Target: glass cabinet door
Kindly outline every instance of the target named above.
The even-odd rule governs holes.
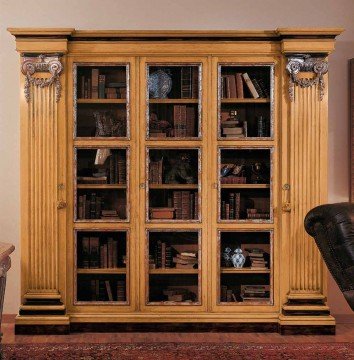
[[[274,95],[275,63],[264,63],[256,59],[252,62],[244,63],[231,60],[214,59],[215,78],[213,80],[216,117],[214,128],[212,146],[215,185],[214,196],[216,207],[213,211],[213,266],[215,273],[212,302],[216,311],[230,311],[230,306],[246,306],[251,311],[256,311],[259,306],[271,307],[274,303],[274,286],[273,282],[274,266],[273,257],[275,246],[276,233],[274,224],[275,188],[277,181],[274,177],[275,169],[277,165],[276,154]]]
[[[137,273],[135,269],[135,259],[130,257],[135,247],[135,225],[131,222],[135,209],[136,201],[132,195],[131,189],[138,186],[135,180],[138,169],[133,161],[137,155],[135,128],[130,121],[135,115],[131,100],[135,98],[130,91],[136,87],[130,80],[135,78],[132,60],[127,58],[122,61],[103,62],[99,61],[83,62],[72,60],[73,88],[72,94],[73,112],[71,148],[72,178],[71,186],[72,200],[73,253],[74,275],[73,283],[74,293],[72,303],[83,310],[102,311],[102,306],[114,306],[115,311],[128,311],[133,308],[135,296],[132,291]]]
[[[205,102],[203,90],[206,83],[205,75],[206,59],[191,59],[179,62],[175,59],[145,59],[141,65],[141,83],[145,84],[144,112],[145,124],[145,132],[140,138],[144,146],[141,150],[141,157],[145,160],[142,166],[142,183],[144,204],[141,204],[141,213],[145,221],[145,227],[141,233],[141,239],[145,239],[142,246],[141,255],[145,262],[143,266],[144,279],[141,290],[141,296],[145,301],[144,310],[149,311],[163,310],[182,311],[188,305],[192,311],[201,311],[205,306],[205,290],[202,285],[203,271],[206,259],[206,245],[204,245],[205,228],[202,196],[204,189],[204,180],[203,169],[206,164],[206,154],[203,149],[203,144],[206,144],[205,127]]]

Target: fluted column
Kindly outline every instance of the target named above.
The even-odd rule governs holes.
[[[21,189],[22,207],[21,212],[22,224],[21,228],[22,246],[22,285],[23,303],[20,308],[17,323],[26,323],[26,316],[39,315],[45,316],[54,315],[64,315],[65,311],[60,286],[59,252],[60,244],[59,231],[65,239],[65,228],[60,228],[60,216],[65,215],[65,172],[62,168],[62,155],[59,151],[59,142],[65,140],[63,136],[65,127],[65,113],[61,102],[63,97],[61,76],[63,72],[63,65],[62,58],[57,55],[21,56],[22,87],[21,106]]]
[[[329,325],[328,332],[333,331],[334,319],[330,316],[329,309],[326,303],[326,276],[324,263],[314,241],[306,232],[304,226],[304,218],[311,209],[327,201],[327,134],[328,130],[327,101],[327,76],[328,66],[325,57],[318,58],[307,55],[297,55],[288,59],[287,69],[288,75],[288,116],[287,120],[288,136],[288,180],[286,201],[283,205],[283,211],[288,215],[283,219],[288,225],[287,230],[282,233],[286,235],[289,269],[288,268],[289,280],[286,303],[282,307],[282,321],[287,325],[291,325],[291,317],[296,317],[297,324],[322,324]]]

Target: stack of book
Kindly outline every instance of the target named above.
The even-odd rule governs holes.
[[[235,294],[234,294],[232,289],[227,289],[229,288],[225,285],[221,285],[220,292],[220,301],[223,302],[237,302],[237,300]]]
[[[174,137],[195,137],[195,113],[196,115],[195,107],[191,106],[181,105],[173,105],[173,116],[174,132],[173,130]]]
[[[268,212],[258,212],[258,210],[256,209],[246,209],[247,213],[247,219],[269,219],[270,217],[270,213]]]
[[[167,296],[167,301],[176,302],[190,302],[194,301],[196,295],[189,290],[184,288],[178,288],[168,287],[167,289],[163,290],[163,295]]]
[[[96,279],[90,279],[90,292],[91,296],[90,297],[91,301],[115,301],[113,294],[111,282],[115,281]],[[125,301],[125,281],[116,281],[117,290],[117,294],[116,301]]]
[[[198,192],[188,191],[173,191],[173,195],[172,200],[175,211],[175,219],[185,220],[196,219],[198,218]]]
[[[244,249],[248,252],[248,255],[251,263],[250,268],[260,270],[264,270],[268,269],[268,261],[266,261],[265,256],[268,258],[270,254],[266,254],[264,250],[259,248],[248,248]]]
[[[97,68],[93,68],[89,77],[82,75],[80,79],[80,98],[87,99],[102,99],[106,98],[111,99],[122,98],[122,99],[126,98],[126,86],[125,71],[117,71],[116,76],[117,74],[121,81],[107,83],[106,74],[100,74],[100,70]]]
[[[119,219],[119,216],[117,210],[101,210],[101,219],[107,219],[105,220],[112,219]]]
[[[244,303],[245,302],[269,302],[270,300],[270,296],[269,285],[241,285],[241,291],[240,295]]]
[[[198,98],[198,69],[196,66],[192,67],[189,67],[185,66],[181,68],[181,98],[183,99],[194,98]]]
[[[262,78],[254,76],[250,77],[248,73],[237,73],[234,75],[221,75],[221,98],[239,98],[243,99],[245,97],[244,90],[244,84],[251,97],[255,99],[260,98],[265,98],[269,97],[269,91],[265,84],[265,82]]]
[[[163,158],[157,161],[151,161],[150,159],[149,166],[149,183],[152,184],[162,184],[163,182]]]
[[[241,198],[240,193],[229,193],[228,198],[228,200],[224,201],[222,201],[221,206],[221,219],[229,220],[233,220],[240,219],[240,214]]]
[[[126,159],[124,153],[118,152],[112,152],[112,153],[109,159],[109,183],[112,184],[126,184]]]
[[[96,193],[92,193],[90,194],[80,195],[78,198],[78,218],[79,220],[84,219],[100,219],[101,217],[101,213],[103,205],[103,201],[102,197],[96,195]]]
[[[150,219],[155,219],[170,220],[174,219],[175,215],[175,209],[172,207],[150,207],[149,209]]]
[[[173,259],[173,264],[174,262],[176,268],[179,269],[193,269],[198,268],[198,263],[197,252],[181,252],[180,254],[176,254],[176,255]]]
[[[151,262],[151,265],[155,265],[154,266],[150,268],[171,268],[172,266],[172,247],[168,244],[159,240],[155,242],[154,257],[154,263]]]
[[[221,119],[221,125],[222,135],[225,137],[234,137],[238,138],[247,137],[247,121],[245,120],[242,121],[238,119],[236,110],[230,110],[230,115],[225,118],[225,114],[222,114]]]
[[[243,176],[229,175],[227,176],[221,177],[220,180],[221,184],[246,184],[247,180],[247,178]]]
[[[94,176],[78,176],[77,179],[78,184],[107,184],[107,177],[106,175],[102,175],[98,176],[92,175]]]

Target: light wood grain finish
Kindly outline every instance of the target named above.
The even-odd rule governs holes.
[[[25,300],[62,301],[69,315],[19,315],[16,320],[17,325],[66,325],[70,323],[111,322],[143,323],[156,322],[192,323],[231,322],[265,323],[287,325],[334,325],[335,321],[332,316],[284,316],[282,310],[299,310],[291,304],[284,305],[287,301],[312,300],[324,301],[326,294],[326,275],[320,255],[312,239],[304,233],[303,219],[309,209],[326,201],[327,181],[327,137],[328,77],[325,76],[326,90],[324,100],[320,101],[317,87],[303,88],[295,87],[295,102],[290,102],[287,92],[288,80],[286,55],[293,52],[330,53],[334,50],[334,37],[343,30],[335,28],[300,29],[286,28],[269,31],[134,31],[22,28],[11,28],[10,32],[16,36],[16,48],[21,53],[63,53],[62,96],[59,103],[55,103],[53,87],[31,88],[32,101],[28,104],[21,96],[21,205],[22,295]],[[197,99],[147,99],[146,64],[201,64],[201,138],[146,139],[146,112],[148,104],[194,104],[199,104]],[[126,222],[106,221],[74,221],[75,193],[75,152],[78,147],[93,149],[100,147],[129,148],[129,186],[109,184],[78,184],[77,189],[120,189],[126,191],[130,217]],[[274,87],[270,99],[221,99],[220,103],[272,109],[273,133],[271,138],[218,139],[218,64],[265,65],[274,67]],[[199,269],[148,269],[147,231],[191,231],[199,233]],[[77,231],[125,231],[127,235],[127,269],[76,269],[76,237]],[[242,232],[266,231],[271,233],[271,255],[270,270],[220,268],[220,246],[218,237],[219,231]],[[79,99],[74,101],[74,66],[82,63],[129,65],[129,90],[127,99]],[[270,184],[220,184],[218,158],[220,148],[271,149],[272,172]],[[147,177],[147,149],[199,149],[201,169],[198,184],[149,184]],[[74,106],[103,108],[112,104],[120,108],[128,104],[130,119],[130,138],[74,138]],[[148,191],[158,189],[198,189],[200,193],[200,221],[147,221],[146,216]],[[247,192],[263,189],[270,192],[273,216],[270,221],[218,221],[218,192],[222,189],[243,189]],[[220,303],[220,279],[222,273],[224,277],[262,275],[269,278],[272,291],[271,304],[244,304]],[[127,278],[127,303],[108,302],[76,303],[76,274],[122,276]],[[179,305],[175,303],[148,303],[149,277],[189,275],[199,280],[199,303]],[[306,311],[328,310],[327,305],[304,305]],[[291,212],[282,212],[282,204],[291,203]],[[67,201],[67,208],[57,209],[57,201]],[[21,311],[37,309],[21,305]],[[290,191],[283,190],[283,184],[290,184]],[[21,92],[25,77],[21,76]],[[40,309],[49,310],[48,304]]]
[[[326,200],[327,156],[326,158],[327,119],[323,112],[324,102],[320,101],[317,87],[313,86],[308,88],[295,87],[295,101],[291,104],[290,131],[290,140],[291,144],[290,159],[290,201],[291,205],[290,236],[290,294],[299,293],[306,297],[311,297],[312,293],[323,293],[323,264],[320,254],[314,241],[306,232],[303,225],[303,221],[308,211]]]
[[[54,86],[40,88],[31,84],[31,101],[28,107],[29,140],[30,144],[28,157],[30,161],[28,191],[30,212],[29,217],[30,230],[28,234],[30,250],[28,268],[28,292],[58,292],[58,221],[57,217],[58,185],[58,174],[56,165],[58,161],[58,108],[55,98]]]

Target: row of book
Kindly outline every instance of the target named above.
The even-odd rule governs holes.
[[[126,158],[124,154],[125,153],[117,152],[112,152],[112,153],[109,159],[109,183],[112,184],[126,184],[126,174],[127,170],[126,165]]]
[[[173,191],[172,197],[173,205],[175,209],[175,219],[187,220],[194,219],[198,219],[198,192],[190,191]]]
[[[80,94],[79,98],[86,99],[115,99],[119,98],[126,99],[126,87],[125,72],[117,72],[120,81],[111,82],[107,82],[106,75],[100,73],[99,68],[92,68],[90,76],[81,75],[80,80]]]
[[[80,261],[82,268],[116,268],[120,267],[125,266],[125,254],[118,255],[118,240],[110,237],[108,238],[106,243],[100,243],[100,237],[82,237],[82,251]]]
[[[104,203],[103,197],[95,195],[97,194],[96,193],[86,194],[78,196],[78,207],[77,216],[79,220],[88,219],[110,219],[119,218],[117,210],[113,209],[103,209]]]
[[[196,110],[194,106],[179,105],[174,105],[173,108],[173,137],[192,137],[196,136],[195,134],[196,114]]]
[[[181,68],[181,98],[187,98],[185,99],[192,98],[198,98],[199,88],[199,80],[198,67],[194,66],[194,67],[189,66],[184,66],[182,67]]]
[[[231,75],[221,75],[221,98],[238,98],[242,99],[246,97],[245,96],[244,85],[254,99],[261,98],[265,98],[269,97],[269,91],[265,84],[265,81],[261,78],[257,78],[254,76],[250,77],[248,73],[238,73]]]
[[[126,302],[126,280],[116,280],[118,281],[95,279],[90,279],[90,296],[87,296],[86,300],[90,299],[92,301],[109,301]]]
[[[163,182],[163,158],[157,161],[150,161],[149,164],[149,183],[152,184],[162,184]]]
[[[225,220],[234,219],[240,219],[240,214],[241,198],[240,193],[229,193],[228,196],[228,200],[226,200],[222,201],[221,206],[221,219],[227,219]]]

